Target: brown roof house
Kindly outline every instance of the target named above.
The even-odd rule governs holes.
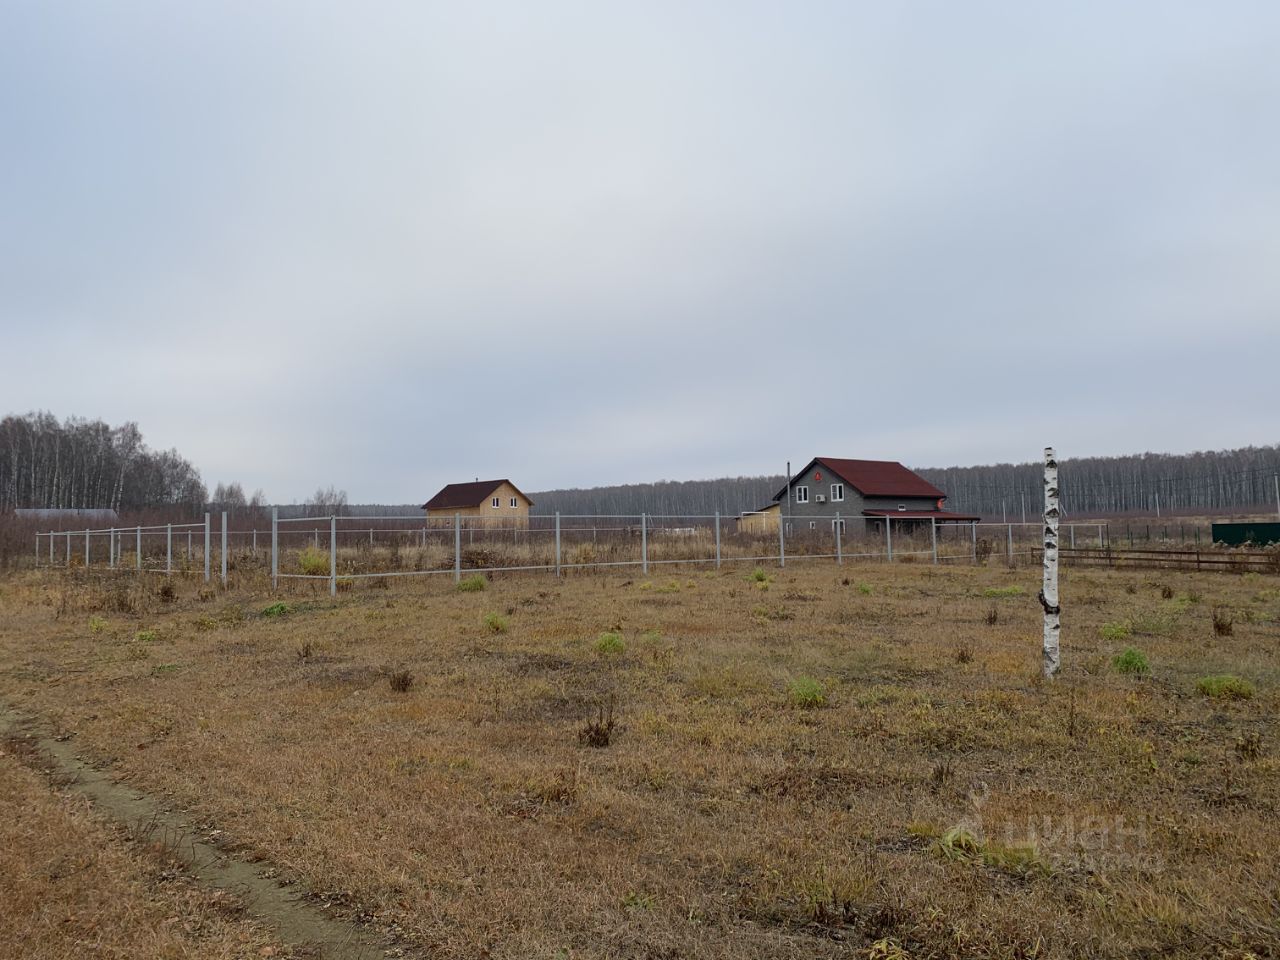
[[[422,507],[429,518],[451,518],[456,514],[469,523],[478,520],[527,527],[532,500],[507,479],[447,484]]]
[[[799,525],[816,528],[819,523],[833,523],[837,513],[843,518],[864,518],[869,529],[879,528],[887,515],[894,518],[893,530],[920,524],[927,527],[932,523],[977,523],[981,517],[944,510],[945,493],[898,462],[817,457],[799,471],[775,497],[793,528]]]

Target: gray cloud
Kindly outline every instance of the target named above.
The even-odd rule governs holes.
[[[816,453],[897,458],[920,466],[1032,458],[1046,441],[1077,455],[1275,443],[1274,358],[1280,345],[1280,138],[1273,114],[1280,88],[1280,14],[1268,3],[1154,4],[1072,6],[804,4],[511,5],[115,4],[108,8],[10,4],[1,14],[0,284],[8,363],[0,406],[138,420],[152,445],[177,446],[213,481],[235,479],[286,500],[333,481],[359,500],[412,501],[452,478],[510,474],[528,488],[776,471]],[[1054,422],[1042,426],[1046,383]],[[1055,361],[1040,358],[1047,331]]]

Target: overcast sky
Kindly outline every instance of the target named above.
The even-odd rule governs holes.
[[[421,501],[448,480],[509,476],[525,489],[779,472],[814,455],[898,459],[918,467],[1034,459],[1049,441],[1065,456],[1213,448],[1280,442],[1280,4],[1260,3],[631,3],[100,3],[0,1],[0,315],[3,331],[0,409],[137,421],[152,447],[177,447],[213,483],[233,480],[287,502],[332,482],[358,502]]]

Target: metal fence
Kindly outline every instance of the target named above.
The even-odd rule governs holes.
[[[636,567],[643,574],[677,565],[772,564],[861,561],[945,564],[1003,562],[1012,565],[1038,562],[1043,530],[1039,523],[944,522],[935,519],[828,515],[797,518],[755,515],[546,515],[496,521],[461,514],[425,518],[419,515],[381,517],[343,516],[281,518],[274,508],[269,529],[229,530],[226,513],[222,513],[216,543],[211,515],[196,523],[37,532],[34,557],[41,566],[93,566],[170,574],[202,574],[208,582],[216,554],[221,582],[226,583],[229,569],[264,569],[267,560],[273,589],[283,580],[327,581],[333,594],[341,583],[396,577],[449,576],[459,581],[465,572],[546,571],[559,575],[576,570]],[[1106,548],[1110,540],[1106,523],[1062,524],[1063,547]]]

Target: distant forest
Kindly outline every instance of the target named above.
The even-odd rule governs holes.
[[[0,511],[20,507],[57,508],[110,508],[118,511],[162,507],[180,507],[192,512],[204,505],[208,494],[197,469],[174,450],[155,452],[146,446],[137,425],[131,422],[115,428],[102,421],[71,418],[61,422],[50,413],[33,413],[22,416],[7,416],[0,420]]]
[[[1276,478],[1280,471],[1280,445],[1179,455],[1162,454],[1066,459],[1059,464],[1064,515],[1078,516],[1163,513],[1215,513],[1276,510]],[[672,481],[533,493],[536,513],[693,515],[734,514],[764,506],[785,484],[781,475],[676,482]],[[913,469],[948,494],[947,509],[976,513],[991,521],[1006,517],[1012,521],[1035,517],[1041,506],[1043,468],[1040,462],[963,467]]]
[[[123,512],[169,508],[190,515],[209,508],[269,517],[261,490],[247,498],[238,483],[219,484],[211,496],[195,467],[174,450],[156,452],[147,447],[136,423],[113,427],[102,421],[72,418],[61,421],[47,412],[0,419],[0,513],[17,507],[70,508],[111,508]],[[1276,479],[1280,472],[1280,444],[1223,451],[1066,459],[1059,464],[1063,509],[1066,516],[1214,513],[1277,510]],[[705,480],[667,481],[531,493],[535,514],[668,515],[732,515],[766,506],[785,483],[782,474]],[[947,508],[980,514],[987,520],[1033,518],[1040,509],[1042,466],[1038,463],[914,469],[948,494]],[[322,487],[305,504],[281,507],[281,516],[338,513],[353,515],[418,514],[418,505],[382,506],[348,504],[345,491]]]

